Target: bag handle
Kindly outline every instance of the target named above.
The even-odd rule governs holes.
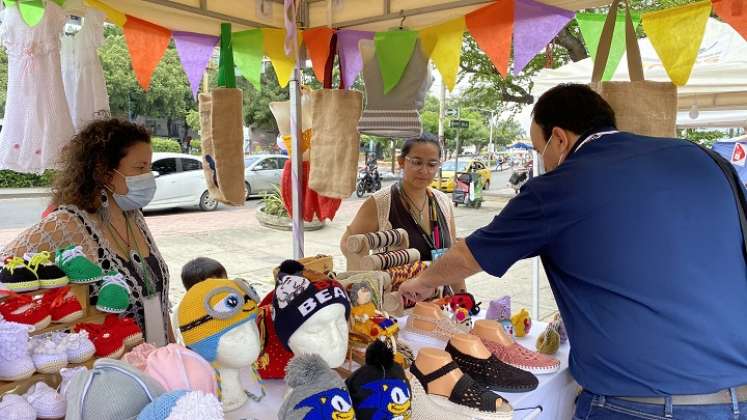
[[[595,58],[592,79],[592,83],[596,83],[601,81],[608,61],[612,40],[617,19],[617,13],[619,5],[622,0],[615,0],[611,5],[605,22]],[[625,33],[626,41],[627,60],[629,75],[631,81],[644,81],[642,61],[635,31],[632,19],[630,6],[628,0],[624,0],[626,8],[626,17],[625,21],[626,29]]]
[[[330,49],[330,53],[325,64],[323,89],[332,89],[332,82],[333,78],[332,76],[334,64],[335,56],[338,56],[337,49],[337,33],[335,32],[331,39]],[[345,89],[343,78],[342,60],[339,58],[338,63],[340,76],[339,85],[339,89]]]

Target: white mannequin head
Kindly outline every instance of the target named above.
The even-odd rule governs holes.
[[[348,322],[345,315],[346,311],[344,306],[340,304],[332,304],[321,309],[305,321],[289,338],[288,345],[294,354],[319,354],[332,369],[341,366],[345,360],[348,348]]]
[[[238,369],[245,368],[252,365],[257,359],[260,353],[260,342],[258,329],[255,322],[246,322],[241,325],[231,330],[222,336],[218,344],[215,362],[221,367],[226,368]]]

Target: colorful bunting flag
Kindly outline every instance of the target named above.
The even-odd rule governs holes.
[[[165,28],[137,18],[127,15],[124,27],[124,36],[131,56],[132,66],[141,87],[146,91],[148,90],[152,75],[164,54],[169,44],[171,37],[171,31]]]
[[[501,75],[506,76],[508,72],[514,23],[515,4],[514,0],[500,0],[488,6],[479,9],[466,15],[465,20],[467,29],[475,40],[477,44],[488,56]]]
[[[576,18],[590,55],[595,58],[606,18],[606,14],[588,13],[577,13]],[[626,49],[626,30],[625,15],[624,13],[617,16],[607,63],[603,77],[604,82],[612,79],[615,72]],[[640,25],[640,14],[636,13],[632,13],[633,26],[636,28]]]
[[[126,15],[118,10],[117,10],[98,0],[85,0],[85,3],[89,6],[97,9],[103,12],[106,16],[108,21],[120,27],[124,27],[126,20]]]
[[[312,62],[312,68],[317,79],[324,84],[325,67],[331,52],[331,42],[335,31],[326,27],[307,29],[303,33],[303,40]]]
[[[513,74],[519,74],[532,59],[536,55],[557,35],[574,16],[574,12],[548,5],[532,0],[516,0],[514,20],[514,36],[513,41],[514,59]]]
[[[261,90],[261,77],[263,53],[263,34],[261,29],[254,29],[233,33],[233,52],[235,63],[242,75],[259,91]]]
[[[272,28],[263,28],[263,42],[265,55],[270,59],[281,87],[286,87],[290,78],[295,64],[293,59],[286,55],[284,46],[285,36],[285,30]]]
[[[235,71],[233,57],[231,23],[223,22],[221,26],[219,61],[217,86],[229,88],[236,88]]]
[[[747,40],[747,0],[713,0],[713,8],[718,16],[733,27],[737,32],[741,34],[744,39]]]
[[[453,90],[456,83],[457,76],[461,55],[463,35],[465,28],[465,17],[460,17],[450,21],[421,30],[420,33],[421,44],[424,52],[428,57],[432,59],[436,67],[439,71],[449,91]]]
[[[339,58],[341,61],[343,83],[345,87],[351,87],[362,70],[363,66],[362,59],[359,48],[359,41],[363,39],[373,40],[375,34],[372,32],[349,30],[339,30],[337,33],[337,46]]]
[[[43,18],[45,7],[43,0],[26,0],[22,1],[14,0],[3,0],[5,7],[18,7],[20,15],[24,21],[29,27],[33,27],[39,24]],[[62,6],[59,1],[56,2]]]
[[[177,52],[184,70],[188,78],[191,88],[193,96],[196,99],[202,77],[212,56],[214,49],[220,39],[216,36],[187,32],[174,32],[173,35]]]
[[[702,42],[707,21],[711,11],[711,2],[708,0],[683,6],[644,14],[642,20],[644,29],[668,74],[673,83],[678,86],[684,86],[689,79],[699,49]]]
[[[418,32],[402,30],[391,30],[393,31],[381,32],[376,33],[374,37],[375,45],[375,52],[384,84],[384,92],[389,93],[399,82],[408,64],[414,50],[418,36]]]

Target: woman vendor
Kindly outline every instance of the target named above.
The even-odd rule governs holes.
[[[73,245],[89,259],[99,265],[105,274],[115,271],[122,275],[129,288],[130,304],[124,315],[134,317],[148,341],[163,346],[172,337],[168,312],[169,272],[149,231],[141,211],[154,196],[156,185],[151,169],[152,151],[150,136],[142,126],[115,119],[94,121],[77,134],[61,153],[61,166],[54,179],[53,202],[56,209],[0,250],[1,259],[44,251],[54,252],[61,248]],[[94,304],[102,282],[91,284],[91,297]]]
[[[403,228],[408,234],[410,247],[419,250],[422,261],[432,261],[452,245],[456,240],[454,216],[451,201],[445,193],[429,188],[441,165],[442,150],[438,140],[431,135],[424,134],[419,137],[407,140],[398,159],[399,165],[403,172],[402,180],[388,188],[382,189],[365,201],[342,237],[341,248],[344,254],[348,254],[346,244],[349,236],[385,230]],[[455,287],[467,291],[463,281]]]

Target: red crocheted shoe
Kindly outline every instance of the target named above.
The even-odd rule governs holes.
[[[133,317],[122,317],[122,318],[115,314],[110,314],[106,316],[103,326],[106,329],[123,338],[123,342],[126,348],[132,348],[143,342],[143,336],[142,331]]]
[[[110,331],[101,324],[87,323],[81,323],[74,326],[74,332],[87,331],[90,339],[93,343],[96,350],[96,356],[100,358],[110,358],[119,359],[123,354],[125,350],[124,342],[122,337]]]
[[[76,296],[70,292],[70,286],[60,288],[53,289],[43,295],[42,300],[42,304],[50,309],[51,313],[51,322],[56,323],[70,323],[84,317],[84,312],[82,307]]]
[[[47,327],[51,321],[50,309],[42,304],[42,299],[35,299],[29,295],[19,295],[13,292],[3,292],[9,296],[0,302],[0,314],[7,321],[33,326],[35,331],[37,331]]]

